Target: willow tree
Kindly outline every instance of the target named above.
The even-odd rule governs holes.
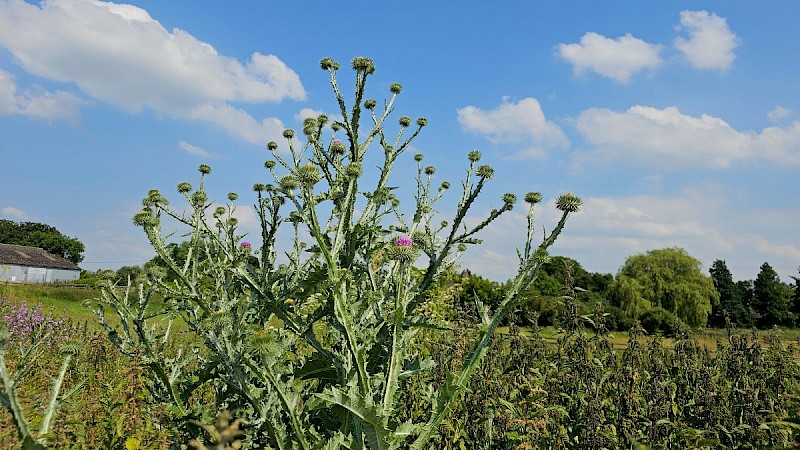
[[[673,313],[686,324],[695,327],[704,326],[713,307],[719,300],[719,294],[715,288],[711,278],[703,274],[701,262],[688,254],[683,248],[665,248],[631,256],[626,261],[617,274],[617,283],[625,286],[626,294],[637,300],[635,310],[638,314],[642,305],[662,308]]]

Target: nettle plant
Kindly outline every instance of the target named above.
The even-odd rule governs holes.
[[[243,242],[235,216],[237,194],[229,194],[227,206],[213,207],[203,186],[211,167],[201,165],[198,189],[183,181],[177,187],[192,207],[187,213],[176,212],[158,191],[151,191],[133,222],[142,227],[168,270],[151,270],[137,289],[106,289],[95,303],[98,318],[120,350],[141,359],[151,398],[169,407],[186,434],[202,434],[189,424],[212,420],[211,412],[230,410],[245,421],[244,445],[281,449],[369,449],[425,448],[489,348],[495,329],[517,303],[518,293],[531,283],[569,216],[580,209],[581,199],[571,194],[560,196],[555,205],[564,214],[539,245],[534,244],[533,207],[543,199],[537,191],[526,194],[528,229],[525,245],[518,251],[519,269],[503,302],[492,312],[480,305],[482,323],[459,369],[437,385],[415,395],[424,396],[431,408],[425,421],[399,423],[395,418],[398,399],[411,375],[432,367],[433,361],[422,356],[416,337],[421,328],[444,328],[423,313],[428,291],[469,245],[481,243],[474,235],[514,206],[516,196],[505,193],[501,205],[473,226],[467,224],[467,213],[495,172],[489,165],[479,165],[480,152],[470,151],[462,193],[451,222],[436,221],[434,207],[450,184],[433,185],[434,167],[424,167],[418,154],[415,202],[406,216],[388,180],[395,164],[428,121],[401,116],[397,133],[388,136],[386,128],[402,85],[390,84],[391,97],[379,108],[377,100],[365,98],[365,86],[375,67],[370,59],[359,57],[351,62],[356,75],[353,103],[349,108],[336,80],[340,64],[327,57],[320,65],[329,75],[342,119],[336,121],[322,115],[303,121],[304,144],[298,144],[294,131],[285,129],[286,149],[271,141],[267,146],[274,158],[264,165],[274,179],[274,184],[255,183],[256,209],[262,225],[259,245]],[[162,233],[162,220],[169,218],[187,227],[188,253],[184,259],[175,257]],[[364,164],[368,149],[376,148],[384,154],[375,183],[365,189]],[[283,225],[295,233],[291,249],[279,261],[277,235]],[[180,318],[197,339],[170,340],[171,324]],[[119,326],[104,321],[108,309],[119,315]],[[164,308],[153,308],[154,299],[164,300]]]

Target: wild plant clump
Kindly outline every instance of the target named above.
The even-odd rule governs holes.
[[[489,165],[480,165],[481,153],[471,150],[460,198],[451,221],[437,220],[434,207],[451,185],[433,185],[434,166],[422,166],[423,155],[416,155],[417,173],[414,203],[402,204],[389,180],[396,163],[427,124],[426,118],[399,117],[391,135],[389,119],[403,86],[391,83],[389,98],[380,103],[366,96],[367,79],[376,70],[370,58],[354,58],[355,88],[352,105],[348,105],[338,83],[339,63],[327,57],[320,64],[330,77],[340,117],[315,116],[304,120],[302,134],[284,130],[285,145],[266,144],[273,157],[264,164],[273,182],[253,184],[262,233],[258,242],[244,241],[235,216],[237,194],[229,193],[226,205],[215,206],[204,189],[211,167],[201,164],[198,188],[182,181],[177,188],[192,208],[184,214],[170,207],[166,196],[151,190],[133,221],[143,228],[165,268],[152,268],[140,283],[123,291],[107,288],[94,304],[98,319],[115,345],[142,364],[150,399],[169,408],[181,433],[175,441],[182,442],[205,435],[198,425],[212,423],[217,411],[231,411],[244,422],[242,447],[287,449],[392,448],[425,449],[489,348],[496,328],[518,301],[518,294],[531,283],[571,213],[577,212],[582,201],[570,193],[555,201],[562,217],[540,244],[534,244],[533,210],[543,197],[537,192],[526,193],[528,232],[519,254],[519,269],[504,299],[493,312],[479,304],[481,324],[477,334],[447,377],[415,393],[429,406],[425,414],[400,422],[397,402],[412,376],[432,368],[434,363],[413,345],[421,328],[445,329],[447,325],[424,314],[428,291],[469,246],[481,243],[476,234],[514,206],[517,196],[505,193],[500,206],[475,223],[466,216],[495,172]],[[162,230],[163,220],[186,227],[187,255],[176,256]],[[186,323],[190,336],[173,345],[170,332],[175,321]],[[368,151],[378,150],[379,172],[365,175]],[[280,228],[290,228],[294,239],[285,246],[277,240]],[[119,316],[119,326],[105,320],[107,309]],[[154,300],[163,301],[165,308],[152,308]]]

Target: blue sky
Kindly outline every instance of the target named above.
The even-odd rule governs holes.
[[[240,193],[243,206],[253,203],[252,183],[270,181],[262,165],[269,156],[264,143],[279,139],[283,128],[300,129],[303,117],[320,112],[334,115],[335,106],[326,73],[319,69],[319,59],[330,56],[347,67],[354,56],[370,56],[378,68],[369,85],[371,97],[386,99],[390,82],[403,83],[395,114],[426,117],[430,123],[413,145],[437,170],[436,177],[459,186],[469,150],[479,149],[497,174],[472,220],[501,203],[501,193],[539,190],[550,203],[538,211],[538,223],[550,229],[557,218],[551,204],[554,197],[570,191],[584,198],[585,209],[573,218],[552,253],[574,257],[588,270],[614,274],[629,255],[672,246],[682,247],[709,267],[715,259],[725,259],[736,279],[754,279],[762,262],[769,262],[787,282],[800,266],[800,177],[800,27],[800,3],[793,1],[421,2],[288,2],[132,1],[128,3],[76,0],[0,1],[0,218],[48,223],[86,243],[84,269],[140,264],[154,256],[141,230],[130,223],[142,197],[155,187],[177,202],[176,183],[197,180],[196,165],[208,162],[214,170],[208,182],[212,197],[223,203],[229,190]],[[524,237],[524,213],[520,207],[482,234],[486,244],[464,254],[462,265],[494,279],[504,279],[514,273],[515,247]],[[253,213],[244,206],[238,212],[244,231],[257,234]],[[438,207],[444,217],[452,213],[459,194],[453,189]],[[344,90],[353,84],[350,70],[340,71]],[[411,182],[408,170],[400,168],[396,183]],[[401,165],[414,168],[410,153]]]

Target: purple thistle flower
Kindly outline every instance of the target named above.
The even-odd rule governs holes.
[[[408,236],[399,236],[395,241],[395,245],[399,247],[412,247],[413,245],[413,240]]]
[[[251,243],[246,241],[244,241],[240,243],[240,246],[243,248],[251,248]]]

